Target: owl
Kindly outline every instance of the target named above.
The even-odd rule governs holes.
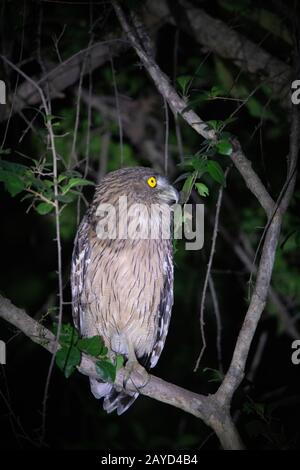
[[[173,260],[172,217],[174,206],[178,201],[178,193],[165,177],[149,168],[137,167],[135,168],[124,168],[107,174],[96,188],[94,198],[82,220],[77,232],[72,258],[71,279],[73,315],[74,322],[82,337],[102,336],[111,356],[120,354],[124,357],[126,369],[133,370],[135,366],[148,370],[156,365],[163,349],[168,331],[173,302]],[[139,395],[138,390],[134,392],[117,389],[113,383],[105,382],[91,378],[90,383],[92,392],[96,398],[104,398],[103,407],[107,412],[116,410],[119,415],[125,412]]]

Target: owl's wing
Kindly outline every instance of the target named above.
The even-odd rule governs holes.
[[[151,353],[147,357],[143,357],[142,362],[145,367],[153,368],[156,364],[164,347],[165,342],[168,331],[172,311],[173,301],[173,267],[172,246],[170,243],[164,262],[163,270],[164,272],[164,280],[157,316],[158,314],[157,332],[156,341]]]
[[[80,331],[82,330],[82,325],[84,313],[84,307],[82,303],[82,294],[84,287],[84,283],[87,267],[90,261],[90,252],[91,250],[89,240],[89,214],[87,213],[82,220],[77,233],[75,240],[71,266],[71,280],[73,320],[76,328]]]

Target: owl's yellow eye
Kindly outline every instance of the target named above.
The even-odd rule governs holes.
[[[152,188],[156,187],[157,183],[157,181],[155,177],[153,176],[149,178],[148,178],[147,182],[150,187]]]

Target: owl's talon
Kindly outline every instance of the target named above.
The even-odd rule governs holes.
[[[138,392],[144,387],[146,386],[149,381],[149,375],[145,368],[142,366],[136,361],[127,361],[127,363],[125,367],[125,374],[123,378],[123,386],[125,390],[129,380],[129,378],[136,389],[137,393]],[[141,385],[136,385],[132,377],[131,378],[132,374],[136,374],[139,375],[139,383],[141,383]]]

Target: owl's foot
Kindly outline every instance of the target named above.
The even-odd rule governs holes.
[[[144,367],[139,364],[136,360],[128,360],[125,366],[125,372],[123,380],[123,385],[125,389],[127,387],[126,386],[129,381],[133,384],[136,389],[137,393],[138,392],[148,383],[150,378],[148,373]],[[136,378],[133,377],[135,374]]]

